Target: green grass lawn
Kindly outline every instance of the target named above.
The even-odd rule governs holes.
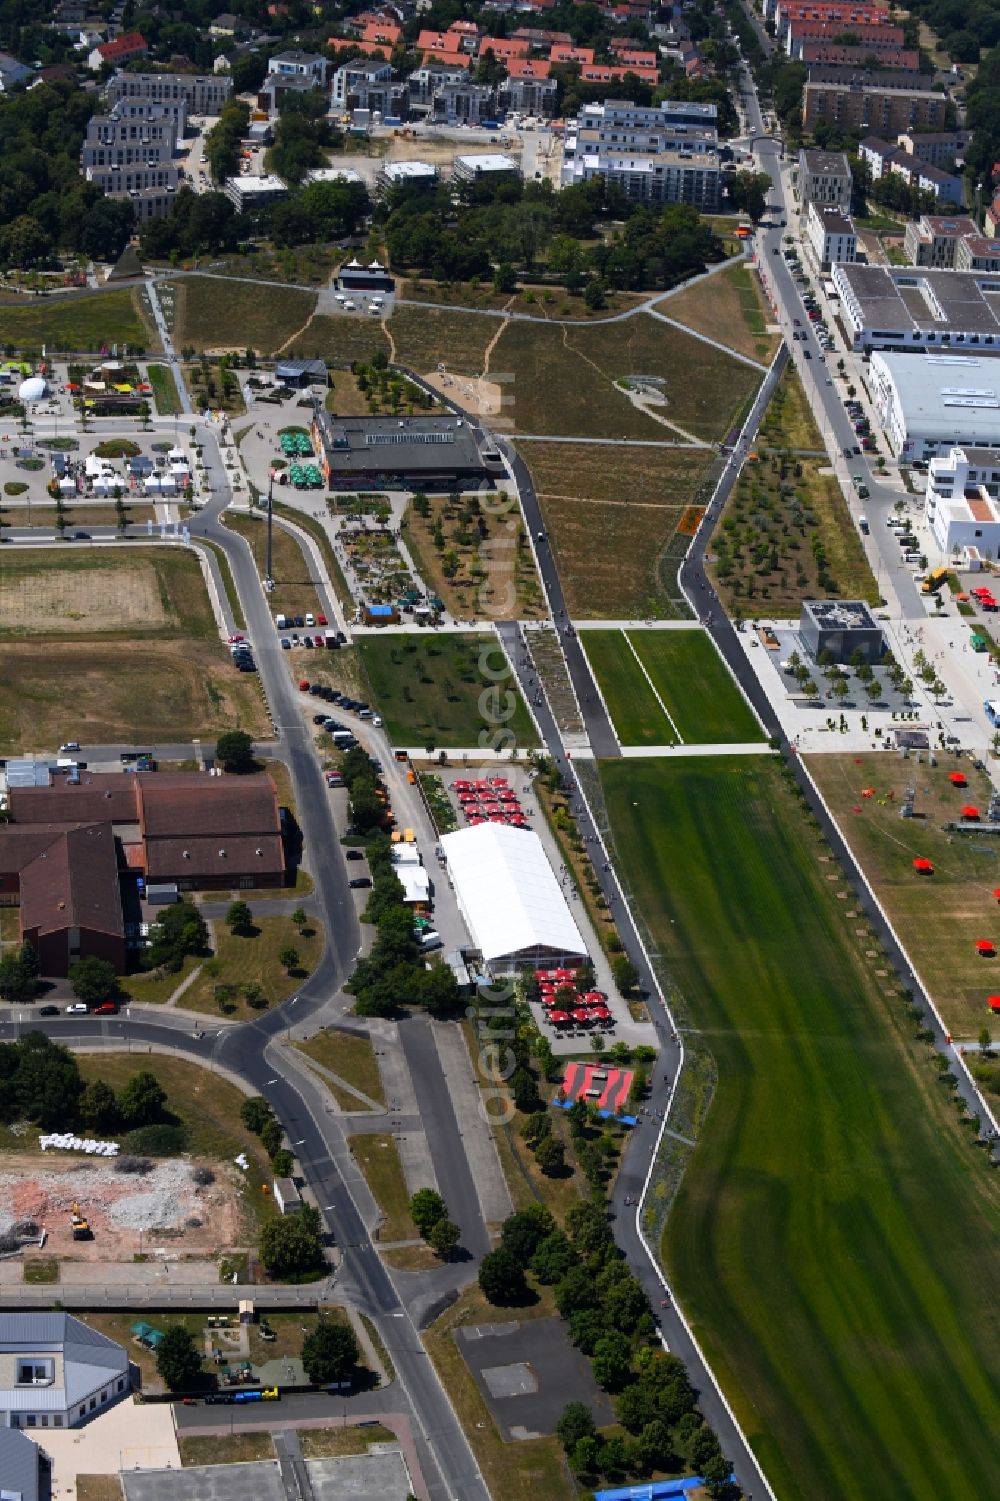
[[[309,320],[317,301],[313,293],[277,285],[269,287],[211,277],[191,276],[172,283],[175,297],[175,311],[172,337],[176,348],[213,349],[244,349],[250,344],[263,355],[274,353]]]
[[[464,748],[505,749],[515,742],[521,748],[537,745],[537,733],[516,687],[512,671],[508,677],[502,670],[506,659],[496,637],[488,633],[474,635],[428,634],[359,639],[360,656],[371,687],[372,702],[384,719],[389,736],[396,745]]]
[[[625,745],[671,745],[677,743],[678,734],[658,703],[623,630],[587,630],[580,633],[580,638],[597,680],[620,744]]]
[[[664,1254],[683,1306],[781,1501],[937,1501],[995,1494],[1000,1424],[1000,1189],[964,1134],[898,1004],[880,1000],[873,967],[885,967],[850,936],[849,904],[838,901],[814,833],[786,790],[774,761],[605,762],[602,773],[619,861],[691,1017],[718,1063],[718,1090],[665,1232]]]
[[[160,347],[154,335],[139,313],[135,294],[130,288],[111,291],[47,299],[36,298],[14,305],[4,304],[0,310],[0,325],[3,331],[3,343],[19,350],[38,350],[44,342],[50,355],[56,351],[79,352],[98,352],[104,344],[124,343],[149,349]]]
[[[700,629],[674,630],[632,631],[629,637],[685,743],[719,744],[756,742],[764,738],[761,728],[710,640]]]
[[[147,368],[148,379],[153,391],[156,411],[158,415],[175,415],[182,410],[176,384],[170,371],[166,366],[151,364]]]

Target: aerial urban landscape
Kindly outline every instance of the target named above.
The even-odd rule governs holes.
[[[871,0],[244,0],[220,14],[210,0],[0,0],[0,1501],[980,1501],[1000,1495],[1000,106],[1000,5]]]

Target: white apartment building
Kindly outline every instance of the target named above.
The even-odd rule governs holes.
[[[565,187],[600,176],[620,187],[629,198],[656,203],[687,202],[709,211],[717,209],[721,198],[721,171],[714,109],[667,101],[653,109],[621,101],[607,100],[602,104],[586,105],[575,122],[567,127],[560,184]]]
[[[942,553],[947,557],[967,547],[973,547],[986,559],[1000,558],[1000,449],[954,446],[948,452],[930,460],[925,497],[925,515]]]
[[[857,238],[853,220],[838,209],[820,206],[811,201],[808,207],[806,230],[808,239],[817,263],[822,270],[828,270],[832,264],[855,262],[857,258]]]

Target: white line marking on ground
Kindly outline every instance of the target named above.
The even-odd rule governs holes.
[[[680,733],[660,694],[656,688],[628,633],[624,630],[622,634],[642,672],[645,677],[649,687],[666,718],[669,722],[677,738],[677,742],[681,745],[685,743],[683,737]]]

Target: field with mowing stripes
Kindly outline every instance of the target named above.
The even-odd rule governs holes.
[[[664,1255],[680,1300],[781,1501],[968,1501],[996,1493],[1000,1395],[1000,1182],[971,1144],[911,1028],[867,939],[855,936],[850,901],[836,900],[842,883],[771,757],[606,762],[601,770],[618,859],[693,1026],[701,1031],[718,1064],[718,1088],[664,1235]]]
[[[651,630],[584,630],[579,635],[596,676],[620,743],[624,746],[687,744],[746,744],[763,740],[761,729],[710,640],[700,628]]]
[[[760,726],[707,635],[699,629],[686,630],[634,631],[629,633],[630,640],[684,742],[707,744],[742,744],[764,739]]]
[[[623,630],[588,630],[580,632],[580,637],[598,683],[620,745],[671,745],[677,742],[677,734],[653,693]]]

